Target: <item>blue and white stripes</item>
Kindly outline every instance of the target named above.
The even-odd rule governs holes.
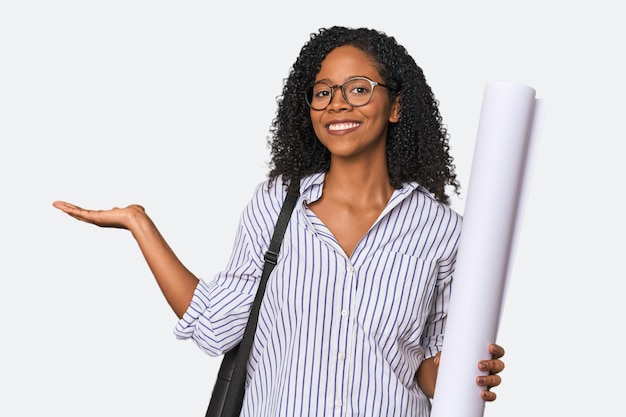
[[[394,193],[385,210],[348,258],[325,225],[306,206],[321,196],[324,174],[304,178],[301,185],[301,195],[286,232],[277,264],[269,279],[260,312],[256,336],[249,363],[247,387],[242,416],[258,417],[297,416],[428,416],[431,403],[415,384],[414,375],[421,362],[441,349],[452,276],[461,224],[461,216],[438,202],[418,184],[408,184]],[[210,355],[218,355],[240,342],[262,269],[264,254],[286,193],[279,178],[270,189],[267,182],[258,187],[242,216],[232,255],[226,269],[210,282],[200,282],[186,315],[178,322],[175,333],[180,338],[191,338]]]

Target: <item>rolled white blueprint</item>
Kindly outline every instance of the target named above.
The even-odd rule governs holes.
[[[487,83],[485,88],[469,182],[455,273],[435,394],[432,405],[431,417],[477,417],[483,415],[485,403],[480,396],[481,388],[476,385],[475,378],[481,373],[477,367],[479,361],[490,357],[488,345],[495,342],[505,296],[520,205],[526,176],[527,155],[531,145],[536,105],[535,89],[521,84],[501,82]]]

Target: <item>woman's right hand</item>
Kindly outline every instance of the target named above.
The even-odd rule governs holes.
[[[63,201],[54,201],[53,206],[74,218],[81,221],[103,227],[121,228],[130,230],[136,222],[138,216],[146,217],[145,209],[141,206],[135,204],[122,208],[115,207],[108,210],[95,210],[85,209],[76,205]]]
[[[114,208],[107,210],[90,210],[62,201],[54,201],[53,206],[78,220],[98,226],[125,229],[130,230],[138,244],[157,282],[168,302],[179,318],[183,316],[191,301],[193,294],[198,283],[198,279],[181,263],[147,214],[142,206],[134,204],[123,208]]]

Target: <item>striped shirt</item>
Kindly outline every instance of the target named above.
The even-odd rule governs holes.
[[[383,416],[424,417],[430,414],[430,401],[418,387],[414,375],[423,360],[435,355],[441,348],[462,217],[441,203],[418,184],[409,183],[394,191],[385,209],[348,258],[328,229],[306,205],[321,197],[325,174],[316,174],[301,180],[301,194],[286,231],[277,264],[268,280],[247,372],[246,392],[241,417],[310,416]],[[279,177],[270,188],[268,180],[259,185],[242,215],[231,257],[225,269],[213,281],[199,283],[190,306],[175,328],[175,335],[182,339],[190,338],[209,355],[218,356],[240,342],[263,267],[263,260],[286,192]]]

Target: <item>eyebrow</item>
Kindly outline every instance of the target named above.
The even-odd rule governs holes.
[[[350,79],[355,78],[360,78],[358,77],[364,78],[371,79],[369,80],[375,81],[370,76],[364,75],[349,75],[344,81],[344,82]],[[322,79],[314,81],[314,83],[325,82],[329,84],[331,84],[331,81],[327,78],[323,78],[325,79]],[[338,85],[340,84],[342,83],[338,83]]]

